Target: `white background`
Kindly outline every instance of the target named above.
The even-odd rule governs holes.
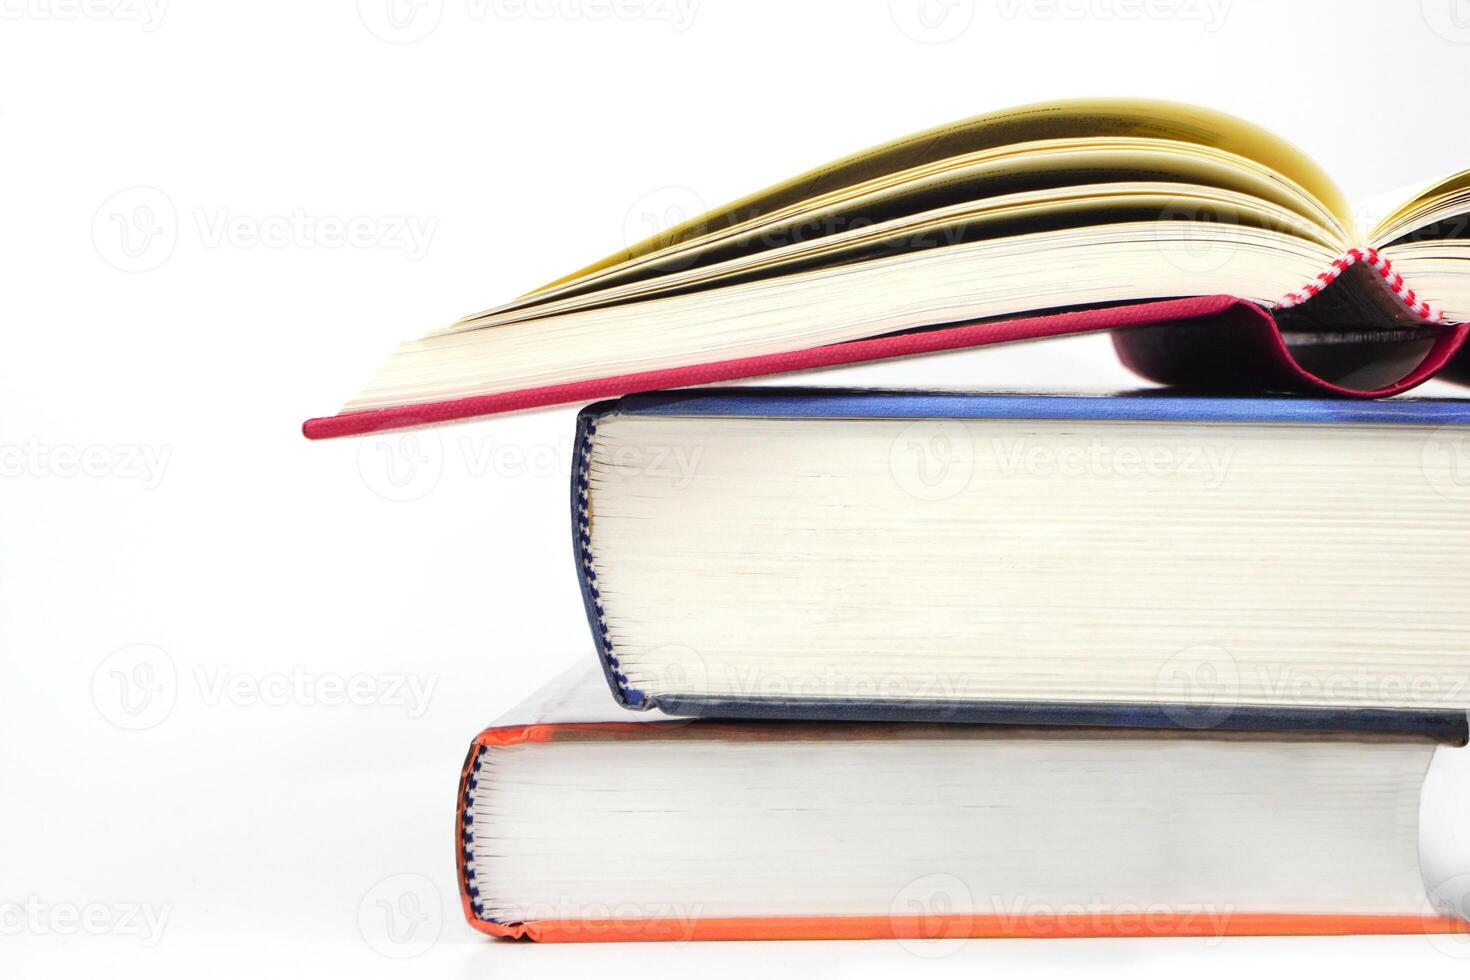
[[[485,941],[463,926],[452,885],[453,784],[469,737],[557,670],[591,654],[569,556],[566,484],[572,409],[487,420],[402,439],[306,443],[299,422],[335,410],[396,343],[570,271],[699,206],[719,203],[851,150],[982,111],[1049,97],[1131,93],[1200,102],[1252,118],[1295,139],[1358,197],[1469,164],[1470,5],[1463,0],[1383,2],[932,0],[814,3],[695,0],[392,0],[323,3],[156,0],[0,0],[0,435],[5,469],[0,490],[0,901],[29,908],[0,933],[0,972],[7,976],[341,975],[375,977],[631,974],[980,975],[987,973],[1238,976],[1266,965],[1346,976],[1463,975],[1467,963],[1423,938],[965,942],[929,961],[894,943],[548,948]],[[1130,386],[1102,338],[1091,338],[845,370],[822,380],[990,386]],[[384,935],[378,900],[404,883],[420,898],[421,931],[405,946]]]

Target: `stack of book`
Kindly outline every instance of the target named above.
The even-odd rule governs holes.
[[[702,216],[521,298],[403,346],[343,413],[306,423],[309,437],[347,435],[612,395],[578,415],[570,496],[572,548],[598,664],[556,682],[473,741],[458,792],[456,849],[465,914],[482,933],[547,940],[1297,934],[1466,931],[1461,894],[1438,886],[1454,869],[1420,857],[1420,795],[1431,760],[1466,744],[1470,691],[1470,402],[1382,399],[1440,373],[1454,380],[1470,308],[1470,170],[1407,192],[1368,221],[1291,145],[1234,118],[1171,103],[1094,100],[1026,107],[919,134],[834,163]],[[979,344],[1108,329],[1125,364],[1165,386],[1114,396],[778,388],[673,388]]]

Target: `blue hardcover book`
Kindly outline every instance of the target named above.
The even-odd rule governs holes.
[[[588,618],[614,696],[626,707],[705,717],[1406,733],[1464,744],[1470,680],[1470,402],[1442,400],[1343,401],[1174,395],[1072,396],[751,388],[665,392],[592,405],[579,416],[572,493],[574,546]]]

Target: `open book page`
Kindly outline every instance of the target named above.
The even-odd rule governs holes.
[[[686,240],[701,237],[778,208],[929,162],[989,148],[1046,139],[1085,138],[1144,138],[1170,140],[1223,150],[1258,162],[1297,184],[1322,203],[1345,227],[1350,219],[1350,204],[1325,172],[1292,144],[1245,120],[1203,108],[1155,100],[1113,99],[1083,99],[1031,105],[984,115],[914,134],[828,164],[699,216],[533,291],[540,292]]]
[[[1451,171],[1431,178],[1424,178],[1384,191],[1355,202],[1353,207],[1354,225],[1359,243],[1378,247],[1387,242],[1375,241],[1395,217],[1403,214],[1428,191],[1455,176],[1455,172]]]
[[[1455,217],[1470,215],[1470,169],[1448,172],[1432,179],[1419,181],[1372,197],[1356,206],[1355,215],[1365,243],[1378,249],[1419,229]],[[1448,234],[1437,232],[1433,238],[1464,237],[1463,219],[1462,224]]]

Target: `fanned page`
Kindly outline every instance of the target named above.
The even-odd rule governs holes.
[[[1460,297],[1470,295],[1470,169],[1440,179],[1404,198],[1404,202],[1364,233],[1369,248],[1381,257],[1380,266],[1393,265],[1388,282],[1406,292],[1406,302],[1428,321],[1463,321],[1470,317]]]
[[[1292,319],[1276,359],[1291,363],[1291,336],[1320,347],[1340,333],[1389,326],[1424,331],[1410,340],[1432,342],[1470,314],[1470,239],[1463,234],[1470,176],[1457,174],[1419,192],[1374,229],[1354,228],[1351,208],[1323,171],[1287,142],[1244,121],[1205,109],[1153,101],[1086,100],[1024,107],[930,130],[830,164],[696,218],[516,299],[404,344],[337,418],[307,423],[308,436],[338,435],[631,391],[823,366],[805,353],[839,351],[828,363],[1149,322],[1146,303],[1180,298],[1229,296]],[[996,322],[1026,323],[1011,335],[946,336],[955,326]],[[1297,381],[1349,384],[1360,364],[1332,364],[1325,378],[1303,367]],[[1065,309],[1103,311],[1101,318],[1016,320]],[[894,337],[910,338],[904,351],[861,346]],[[723,364],[715,376],[677,372]],[[1358,359],[1384,356],[1359,344]]]

